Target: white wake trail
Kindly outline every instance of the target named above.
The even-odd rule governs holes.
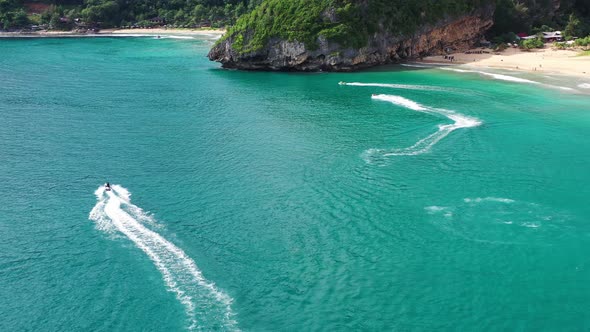
[[[396,105],[420,112],[436,115],[441,115],[455,122],[453,124],[438,125],[438,131],[420,140],[410,147],[397,149],[369,149],[364,154],[365,160],[370,163],[370,159],[376,156],[409,156],[422,154],[430,151],[433,146],[452,132],[461,128],[467,128],[479,126],[482,122],[478,119],[466,116],[447,110],[433,108],[425,106],[413,101],[400,96],[386,95],[372,95],[372,99],[386,101]]]
[[[409,90],[428,91],[433,91],[452,92],[455,90],[447,88],[442,87],[422,85],[397,84],[381,83],[375,83],[345,82],[341,82],[340,85],[350,86],[367,87],[379,87],[397,89]]]
[[[124,188],[114,184],[111,191],[105,191],[102,187],[96,191],[97,203],[91,212],[89,218],[97,223],[97,228],[111,232],[119,232],[123,234],[148,256],[162,275],[168,289],[176,294],[176,298],[183,304],[190,322],[189,330],[204,329],[238,330],[237,324],[233,319],[234,314],[231,309],[232,300],[228,295],[217,289],[215,285],[205,279],[193,260],[182,250],[154,231],[146,227],[144,223],[156,222],[153,218],[145,213],[142,209],[132,204],[130,200],[130,193]]]

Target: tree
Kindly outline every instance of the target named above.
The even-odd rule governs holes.
[[[60,17],[59,13],[55,12],[53,12],[49,21],[49,25],[51,29],[59,29],[61,25]]]
[[[117,3],[113,1],[109,1],[101,2],[101,0],[92,0],[86,4],[90,5],[81,11],[81,15],[87,23],[88,22],[95,23],[102,22],[106,25],[110,26],[114,26],[119,25],[120,21],[119,12],[120,7]]]
[[[544,44],[542,38],[538,37],[537,38],[525,40],[522,43],[522,47],[528,50],[530,50],[536,48],[543,48],[544,46]]]
[[[579,32],[580,23],[581,23],[579,19],[574,13],[570,14],[568,22],[564,31],[564,35],[567,37],[574,37],[579,36],[580,30]]]

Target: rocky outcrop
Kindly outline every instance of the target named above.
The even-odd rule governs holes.
[[[271,38],[263,48],[255,52],[243,53],[238,52],[232,47],[234,42],[233,37],[229,36],[214,46],[209,53],[208,57],[213,61],[221,62],[224,68],[234,68],[248,70],[299,71],[352,71],[373,66],[399,62],[405,59],[413,59],[429,55],[438,55],[450,51],[461,51],[473,46],[493,24],[494,5],[487,5],[463,16],[447,18],[432,25],[424,25],[411,35],[398,35],[389,31],[379,31],[369,38],[367,46],[359,49],[349,48],[344,48],[337,43],[318,37],[318,48],[314,50],[307,48],[305,44],[297,41],[289,41],[278,38]]]

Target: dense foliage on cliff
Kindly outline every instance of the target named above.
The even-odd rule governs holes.
[[[234,40],[235,50],[248,51],[260,49],[272,37],[302,41],[313,48],[319,37],[338,42],[345,46],[361,47],[366,44],[369,36],[378,30],[388,30],[400,34],[410,34],[420,25],[463,14],[489,3],[496,5],[495,24],[490,33],[491,37],[521,32],[535,33],[543,29],[563,30],[567,35],[582,36],[590,34],[590,0],[351,0],[0,0],[0,29],[25,27],[34,24],[46,24],[53,29],[72,29],[80,25],[105,27],[166,25],[176,27],[210,26],[214,27],[233,26],[228,35]],[[45,8],[40,11],[33,8]]]
[[[430,0],[416,1],[394,0],[278,0],[266,0],[251,12],[241,17],[228,33],[226,38],[233,38],[235,51],[248,52],[257,50],[263,47],[269,39],[274,37],[305,42],[311,48],[317,45],[317,37],[338,42],[344,46],[361,47],[367,44],[369,35],[383,29],[398,34],[409,34],[422,24],[435,22],[445,18],[467,13],[493,1],[489,0]]]
[[[96,25],[99,21],[101,27],[108,27],[136,25],[141,26],[160,25],[164,24],[177,27],[211,26],[216,27],[231,25],[236,22],[237,18],[256,7],[263,0],[115,0],[40,0],[34,1],[12,0],[0,0],[0,28],[6,29],[26,26],[28,24],[47,24],[54,28],[66,29],[75,27],[75,19],[88,25]],[[27,15],[25,8],[39,6],[46,9],[35,14],[31,13]]]
[[[9,28],[13,26],[25,26],[28,22],[28,18],[26,13],[21,4],[18,0],[0,0],[0,28]]]
[[[590,0],[496,0],[497,4],[494,20],[495,22],[494,26],[490,32],[493,35],[500,35],[512,32],[522,32],[533,34],[543,30],[562,30],[566,35],[582,37],[590,34]]]

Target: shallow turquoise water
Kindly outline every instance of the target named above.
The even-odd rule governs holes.
[[[197,329],[210,330],[346,330],[453,331],[460,330],[573,331],[590,330],[590,264],[587,253],[590,248],[590,134],[590,97],[573,83],[574,92],[554,87],[564,82],[525,77],[543,84],[499,80],[487,75],[432,69],[398,67],[352,74],[298,74],[225,71],[204,57],[211,41],[138,38],[0,40],[0,180],[3,185],[0,207],[0,331],[152,331]],[[98,202],[106,204],[89,221],[89,214],[97,204],[96,189],[107,180],[121,186],[112,196],[99,192]],[[411,85],[389,87],[338,85],[338,81]],[[190,269],[193,262],[205,280],[200,283]],[[131,202],[124,202],[123,187],[131,193]]]

